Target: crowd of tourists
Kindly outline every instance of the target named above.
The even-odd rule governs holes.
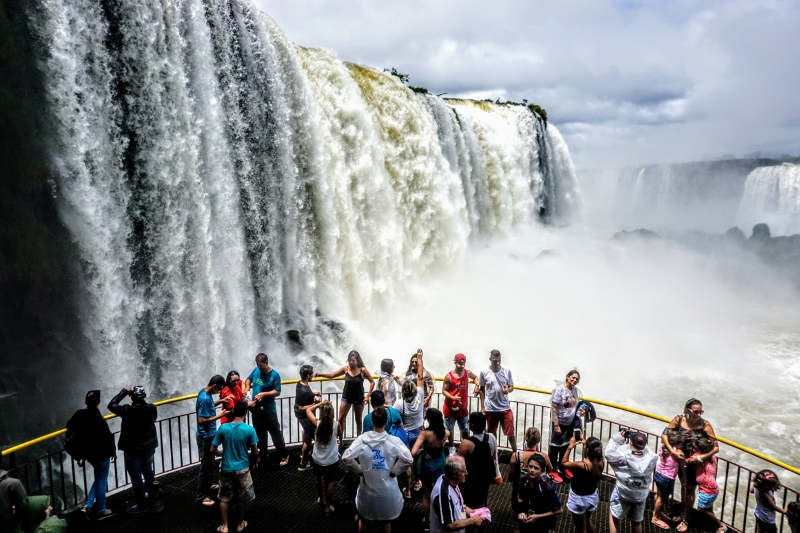
[[[598,483],[608,464],[615,473],[615,485],[609,501],[609,532],[619,533],[624,519],[630,520],[632,533],[642,533],[646,499],[654,482],[657,490],[651,521],[656,527],[686,532],[693,509],[724,533],[728,529],[712,511],[719,491],[716,476],[718,446],[712,425],[703,418],[703,404],[693,397],[664,430],[656,450],[649,449],[647,434],[623,428],[606,443],[585,434],[585,424],[595,419],[594,407],[581,397],[579,372],[572,369],[552,392],[550,438],[546,455],[540,450],[542,435],[536,426],[525,429],[523,450],[517,450],[516,426],[509,399],[515,383],[498,350],[491,350],[488,367],[477,374],[467,369],[464,354],[454,356],[454,368],[443,378],[443,410],[430,406],[436,387],[420,349],[412,356],[406,373],[397,376],[392,359],[381,360],[379,378],[374,381],[357,350],[349,353],[346,365],[331,373],[318,373],[309,364],[300,367],[293,412],[303,430],[299,470],[313,470],[317,501],[326,516],[334,512],[333,491],[341,465],[348,471],[343,481],[355,502],[359,532],[390,530],[413,491],[421,491],[424,514],[422,529],[436,533],[478,528],[493,519],[488,504],[491,487],[510,482],[515,533],[547,533],[554,530],[564,507],[553,485],[570,483],[566,505],[577,533],[596,533],[592,518],[599,505]],[[196,398],[196,443],[200,462],[195,499],[200,506],[220,506],[220,533],[246,529],[246,504],[256,499],[252,476],[267,457],[268,433],[279,467],[287,466],[289,458],[275,401],[281,393],[281,377],[262,352],[255,357],[256,366],[243,381],[237,371],[213,376]],[[123,452],[124,466],[131,481],[134,503],[124,510],[132,514],[163,511],[163,497],[152,467],[158,442],[156,406],[148,402],[143,386],[122,389],[108,404],[108,410],[122,419],[118,443],[100,412],[100,390],[88,391],[84,408],[68,421],[66,451],[93,467],[94,480],[82,510],[88,518],[101,521],[117,513],[106,506],[107,476],[118,447]],[[49,496],[27,496],[21,483],[0,469],[0,505],[7,530],[43,533],[66,531],[66,521],[52,515]],[[774,494],[781,485],[774,471],[758,471],[751,489],[755,499],[756,533],[777,533],[776,513],[786,514],[795,533],[800,504],[778,507]],[[312,386],[314,378],[332,378],[345,376],[339,411]],[[498,430],[507,438],[511,454],[506,480],[498,467]],[[348,413],[353,409],[358,435],[340,456]],[[677,478],[681,484],[681,513],[675,517],[667,514]],[[470,411],[470,391],[479,401],[480,410]],[[582,461],[572,451],[582,446]],[[453,440],[458,425],[460,443]],[[373,409],[364,415],[367,401]]]

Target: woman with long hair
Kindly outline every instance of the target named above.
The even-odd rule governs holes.
[[[346,417],[353,405],[357,430],[357,434],[362,434],[363,414],[364,406],[373,390],[375,385],[371,374],[366,368],[358,351],[352,350],[348,355],[348,364],[331,373],[314,373],[312,377],[322,377],[330,379],[343,375],[345,382],[341,400],[338,419],[341,429],[338,437],[340,445],[346,429]],[[366,379],[369,383],[369,391],[365,394],[364,385]]]
[[[339,462],[339,452],[337,442],[337,437],[341,429],[341,425],[336,419],[333,407],[327,399],[306,407],[306,413],[309,421],[315,428],[315,445],[311,456],[318,495],[318,503],[324,505],[326,516],[335,510],[332,504],[333,489]],[[320,409],[319,418],[315,414],[315,410]]]
[[[418,364],[416,381],[408,380],[404,382],[401,391],[401,398],[397,399],[393,408],[400,412],[403,422],[403,426],[407,433],[407,445],[410,450],[417,439],[423,428],[424,396],[424,376],[423,351],[419,348],[417,352]],[[405,499],[411,498],[411,485],[414,469],[410,467],[407,473],[408,485],[404,492]],[[414,485],[413,490],[420,490],[422,485],[418,478]]]
[[[695,398],[691,398],[685,404],[683,414],[676,416],[662,434],[662,443],[669,453],[686,461],[686,466],[679,469],[679,476],[681,483],[681,496],[682,510],[681,521],[677,528],[678,533],[686,532],[689,526],[688,522],[689,516],[694,506],[697,486],[695,465],[700,464],[719,452],[719,448],[712,425],[706,420],[701,417],[704,412],[702,402]],[[708,438],[713,445],[712,449],[706,453],[693,456],[694,442],[700,438]],[[675,450],[669,442],[668,437],[670,430],[678,430],[683,437],[683,449]]]
[[[430,406],[430,402],[432,397],[435,392],[435,382],[429,370],[423,369],[424,389],[424,401],[425,411]],[[404,376],[404,380],[410,380],[416,382],[418,370],[418,354],[416,353],[411,356],[408,368]]]
[[[562,456],[562,467],[572,473],[567,509],[571,512],[577,533],[595,533],[595,527],[591,520],[591,513],[596,510],[599,502],[598,482],[603,473],[605,463],[603,447],[601,442],[596,436],[576,442],[573,436],[566,453]],[[578,462],[563,461],[578,444],[584,444],[585,456],[583,460]]]
[[[432,489],[436,482],[444,473],[445,460],[444,447],[450,434],[446,429],[442,412],[435,408],[429,408],[425,416],[428,425],[419,435],[412,449],[412,455],[419,458],[417,470],[418,479],[422,481],[424,517],[423,529],[428,530],[430,521],[430,498]]]
[[[575,368],[567,373],[564,383],[559,385],[552,391],[551,400],[551,421],[550,444],[548,450],[549,461],[562,474],[569,477],[569,472],[563,470],[560,466],[569,443],[573,435],[573,423],[582,395],[577,386],[581,378],[580,374]],[[563,481],[559,473],[555,472],[550,475],[555,483],[559,483]]]

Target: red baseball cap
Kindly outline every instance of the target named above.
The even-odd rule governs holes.
[[[466,362],[466,357],[464,354],[460,353],[457,353],[454,358],[454,362],[460,363],[462,362]]]

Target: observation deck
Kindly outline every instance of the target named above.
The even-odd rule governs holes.
[[[218,506],[204,507],[194,502],[197,474],[197,453],[194,440],[196,421],[193,402],[196,394],[155,403],[175,411],[182,408],[185,412],[158,420],[159,445],[154,460],[156,473],[164,491],[165,509],[159,514],[119,515],[94,524],[78,519],[71,522],[70,531],[122,532],[133,531],[184,532],[215,531],[220,522]],[[254,476],[256,500],[248,504],[245,518],[251,531],[290,532],[355,531],[355,506],[340,483],[336,484],[334,495],[335,512],[325,517],[322,506],[317,505],[313,471],[297,471],[301,433],[293,413],[294,397],[281,395],[278,399],[278,409],[291,457],[290,464],[282,469],[269,460]],[[82,468],[61,449],[61,430],[3,451],[11,475],[22,480],[29,494],[50,494],[55,508],[75,516],[92,482],[92,467]],[[775,494],[777,503],[784,507],[791,501],[800,501],[800,492],[788,487],[798,486],[800,470],[720,437],[722,443],[717,474],[721,492],[714,506],[715,514],[734,530],[751,533],[754,529],[754,499],[749,490],[756,471],[765,468],[775,469],[785,486]],[[541,430],[545,449],[549,433],[549,406],[527,400],[550,391],[516,387],[512,404],[518,438],[528,427],[535,426]],[[511,532],[513,525],[513,515],[510,504],[510,483],[490,488],[488,505],[492,512],[492,522],[485,531]],[[122,454],[118,452],[118,461],[112,465],[109,477],[109,507],[116,509],[133,503],[129,482],[123,466]],[[420,532],[423,514],[420,494],[415,492],[392,527],[399,532]],[[598,533],[608,532],[608,503],[614,484],[613,472],[608,467],[599,487],[601,504],[592,517]],[[604,443],[623,426],[637,428],[632,424],[599,418],[586,428],[586,435],[600,438]],[[668,419],[638,410],[586,397],[593,403],[622,411],[628,421],[633,414],[643,424],[655,420],[665,424]],[[569,484],[555,485],[564,505],[564,514],[558,519],[556,532],[563,533],[576,531],[566,505]],[[752,470],[725,457],[726,445],[748,453]],[[52,452],[17,462],[17,456],[34,445],[50,446]],[[335,382],[323,386],[323,396],[337,407],[341,396],[339,384]],[[643,523],[645,533],[655,533],[663,531],[650,523],[653,502],[652,485]],[[500,438],[500,469],[506,479],[510,455],[505,438]],[[690,526],[693,533],[716,529],[693,514]],[[356,434],[352,411],[345,432],[345,447]],[[648,444],[653,450],[659,440],[659,434],[639,429],[648,435]],[[789,533],[788,521],[778,514],[778,533]],[[672,502],[668,515],[680,515],[680,503]],[[442,401],[441,393],[436,393],[431,406],[439,407]],[[295,381],[283,381],[287,393]],[[478,409],[477,399],[471,398],[471,410]],[[623,532],[629,531],[630,523],[623,520]],[[680,489],[676,483],[675,498],[680,499]],[[339,480],[346,472],[340,467]]]

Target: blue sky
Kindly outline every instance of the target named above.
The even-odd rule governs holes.
[[[411,0],[396,2],[302,0],[254,0],[259,7],[274,18],[290,39],[304,46],[332,48],[343,59],[382,68],[394,67],[411,75],[411,84],[424,86],[433,92],[457,96],[536,102],[547,109],[550,120],[563,132],[578,167],[620,166],[630,164],[685,161],[761,152],[767,155],[800,154],[800,2],[776,0],[748,1],[571,1],[567,2]]]

